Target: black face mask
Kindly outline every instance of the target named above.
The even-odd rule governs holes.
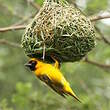
[[[31,71],[34,71],[36,68],[37,62],[32,60],[33,61],[30,61],[26,64],[24,65],[29,68],[30,68]]]

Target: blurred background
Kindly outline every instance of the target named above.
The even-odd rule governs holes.
[[[38,11],[43,4],[43,0],[0,0],[0,110],[110,110],[110,19],[93,20],[93,23],[96,27],[97,36],[96,41],[96,47],[88,54],[87,59],[79,62],[71,63],[66,63],[62,65],[61,70],[64,74],[67,79],[70,83],[72,88],[80,99],[82,100],[83,104],[81,104],[73,99],[71,96],[65,99],[58,95],[49,88],[41,83],[34,75],[34,74],[27,69],[24,65],[28,60],[28,57],[24,53],[23,49],[20,48],[21,38],[24,32],[25,27],[32,19]],[[96,16],[100,17],[106,16],[110,18],[110,0],[68,0],[69,3],[74,4],[84,12],[88,17],[92,17]]]

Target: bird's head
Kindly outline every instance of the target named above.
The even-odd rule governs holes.
[[[27,63],[24,65],[27,67],[32,71],[35,71],[40,64],[41,63],[38,59],[34,58],[30,58],[32,59]]]

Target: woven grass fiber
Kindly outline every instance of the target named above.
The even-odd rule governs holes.
[[[94,28],[89,19],[77,8],[61,0],[45,0],[43,5],[39,12],[38,13],[32,21],[27,27],[25,32],[22,38],[22,46],[27,56],[31,57],[35,57],[40,59],[44,58],[46,62],[52,62],[51,55],[55,57],[58,61],[63,62],[72,62],[81,60],[88,52],[92,50],[95,45],[95,41],[94,40],[96,35],[95,34]]]

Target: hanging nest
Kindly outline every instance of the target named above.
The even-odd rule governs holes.
[[[89,19],[78,9],[73,6],[72,6],[67,3],[65,3],[60,0],[45,0],[44,3],[43,7],[41,8],[39,12],[32,21],[27,27],[26,31],[22,38],[22,46],[27,56],[31,57],[35,57],[41,59],[43,58],[44,56],[46,61],[51,62],[51,55],[61,62],[71,62],[78,61],[84,57],[90,50],[92,50],[95,45],[94,38],[95,38],[95,34],[94,29]]]

